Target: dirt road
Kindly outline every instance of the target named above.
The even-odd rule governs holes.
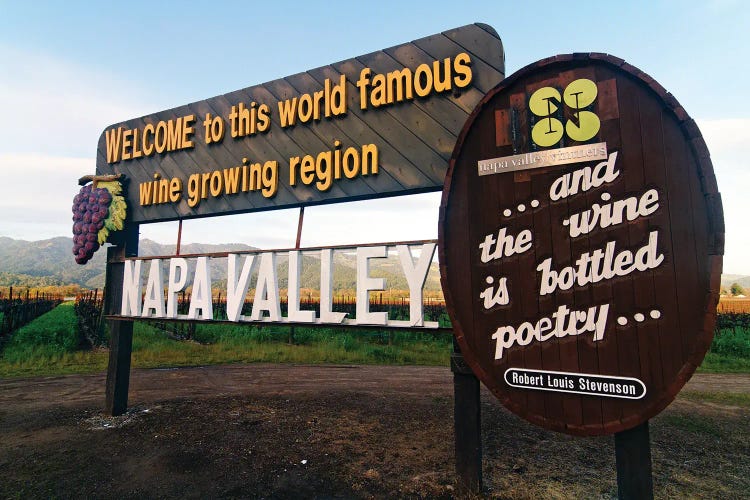
[[[454,497],[452,410],[452,376],[448,368],[349,366],[236,365],[159,370],[132,371],[129,414],[114,419],[102,415],[104,374],[0,380],[0,497],[187,498],[261,498],[322,497],[327,498]],[[695,375],[676,402],[650,423],[657,497],[698,496],[741,498],[750,496],[750,411],[745,403],[734,403],[731,394],[750,394],[750,375]],[[612,438],[574,438],[537,429],[505,411],[487,391],[482,395],[485,495],[507,498],[556,497],[617,497]],[[703,401],[698,393],[729,393],[717,401]]]

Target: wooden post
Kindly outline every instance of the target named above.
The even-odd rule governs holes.
[[[302,231],[304,218],[304,213],[305,207],[301,205],[299,213],[297,233],[295,247],[296,249],[300,249]]]
[[[622,500],[639,499],[653,499],[652,465],[649,434],[648,421],[636,427],[615,434],[615,446],[618,492],[618,498]]]
[[[454,338],[451,360],[451,368],[454,378],[454,424],[456,469],[459,491],[465,493],[481,493],[482,484],[481,414],[479,381],[464,360],[457,343]]]
[[[105,413],[114,416],[123,415],[127,410],[132,343],[133,321],[110,320],[109,324],[110,330],[110,347],[105,396]],[[138,252],[138,225],[129,222],[125,227],[116,246],[107,248],[107,263],[105,283],[106,296],[104,302],[104,308],[107,314],[120,314],[124,270],[124,257],[137,256]]]

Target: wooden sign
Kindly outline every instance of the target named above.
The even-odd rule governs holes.
[[[504,76],[503,46],[495,30],[486,25],[473,24],[291,76],[107,127],[99,139],[96,174],[124,173],[129,181],[127,200],[132,222],[139,223],[228,214],[417,193],[442,189],[448,161],[459,132],[473,108]]]
[[[700,363],[712,340],[723,250],[723,214],[708,150],[695,124],[672,96],[646,74],[614,57],[598,54],[557,56],[525,67],[490,91],[470,116],[455,148],[444,187],[439,226],[439,249],[442,284],[457,340],[467,363],[508,409],[538,425],[577,436],[616,433],[643,423],[669,405]]]

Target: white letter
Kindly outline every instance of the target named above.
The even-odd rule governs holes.
[[[557,271],[551,271],[552,258],[547,258],[539,264],[536,270],[542,272],[541,283],[539,295],[543,296],[554,292],[557,287]]]
[[[124,272],[122,292],[122,297],[120,314],[123,316],[140,316],[141,312],[141,293],[142,285],[141,268],[142,260],[126,260],[124,264]]]
[[[162,261],[159,259],[153,259],[151,263],[144,301],[141,316],[144,317],[164,317],[164,288],[162,266]],[[153,316],[150,313],[151,309],[155,310]]]
[[[168,282],[167,305],[166,316],[170,318],[177,318],[177,294],[183,290],[187,281],[187,274],[188,264],[186,259],[182,258],[171,258],[170,263]]]
[[[249,286],[251,269],[254,261],[254,255],[248,255],[245,260],[238,280],[237,275],[237,254],[229,254],[227,258],[228,269],[227,292],[227,317],[229,321],[239,321],[246,294]]]
[[[289,251],[288,276],[288,320],[295,322],[313,323],[315,319],[315,312],[309,310],[301,311],[300,306],[300,251]]]
[[[503,355],[504,350],[513,346],[516,341],[516,333],[512,325],[498,328],[491,338],[497,341],[496,342],[495,359],[501,359]],[[507,333],[507,339],[505,338]]]
[[[320,295],[320,321],[324,323],[333,323],[337,324],[342,322],[348,313],[332,312],[332,298],[333,276],[332,270],[333,264],[333,253],[331,249],[322,249],[320,258],[321,262]]]
[[[363,324],[386,325],[387,321],[387,312],[370,312],[369,307],[369,290],[383,290],[385,287],[385,278],[371,278],[369,275],[369,258],[383,258],[387,257],[387,251],[385,246],[376,246],[374,247],[363,247],[357,248],[357,289],[356,324]]]
[[[423,311],[423,289],[436,246],[437,245],[433,243],[422,244],[422,250],[418,261],[415,266],[413,260],[409,247],[405,245],[397,245],[396,247],[403,271],[406,277],[410,291],[410,313],[409,320],[411,326],[424,326]]]
[[[188,315],[189,319],[213,320],[211,281],[210,270],[208,263],[208,257],[203,256],[197,259]],[[199,318],[198,312],[199,308],[201,312]]]
[[[599,310],[598,315],[596,321],[596,325],[595,334],[593,338],[594,341],[599,341],[603,339],[608,316],[609,304],[604,304],[599,306]]]
[[[269,312],[269,319],[272,321],[281,321],[281,314],[278,289],[278,285],[276,273],[276,256],[274,252],[261,254],[256,290],[251,316],[251,320],[256,321],[261,319],[261,312],[265,310]]]

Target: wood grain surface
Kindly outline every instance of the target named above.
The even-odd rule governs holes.
[[[704,357],[713,334],[724,237],[721,204],[708,152],[697,128],[673,97],[648,76],[620,59],[600,54],[574,54],[545,59],[520,70],[490,91],[470,116],[454,150],[443,193],[439,226],[439,250],[442,286],[461,351],[476,374],[509,409],[532,422],[553,430],[579,435],[611,434],[637,426],[667,407]],[[588,109],[600,117],[600,129],[588,143],[606,142],[609,154],[616,152],[617,179],[557,201],[550,200],[550,187],[556,178],[600,161],[577,163],[478,176],[477,161],[582,144],[565,137],[552,148],[537,148],[530,139],[530,128],[539,120],[526,109],[531,95],[539,88],[551,86],[562,92],[571,81],[583,78],[596,82],[599,97]],[[658,231],[657,255],[663,255],[664,261],[653,268],[541,295],[541,275],[536,266],[551,257],[554,271],[573,265],[582,254],[605,248],[608,242],[616,242],[615,255],[626,249],[635,252],[647,244],[652,231]],[[503,377],[509,368],[637,378],[647,389],[641,400],[511,387]],[[553,315],[561,305],[578,312],[606,304],[610,305],[602,340],[594,341],[592,332],[514,344],[497,359],[494,333],[504,326],[518,327]],[[608,193],[612,201],[640,195],[651,189],[657,190],[659,207],[651,214],[572,237],[563,220],[605,201],[602,193]],[[529,251],[482,263],[479,244],[503,227],[512,236],[531,228],[534,243]],[[506,277],[511,302],[486,309],[480,296],[490,278]],[[571,110],[563,105],[555,116],[564,121],[572,118]],[[539,200],[539,207],[531,208],[531,200]]]

